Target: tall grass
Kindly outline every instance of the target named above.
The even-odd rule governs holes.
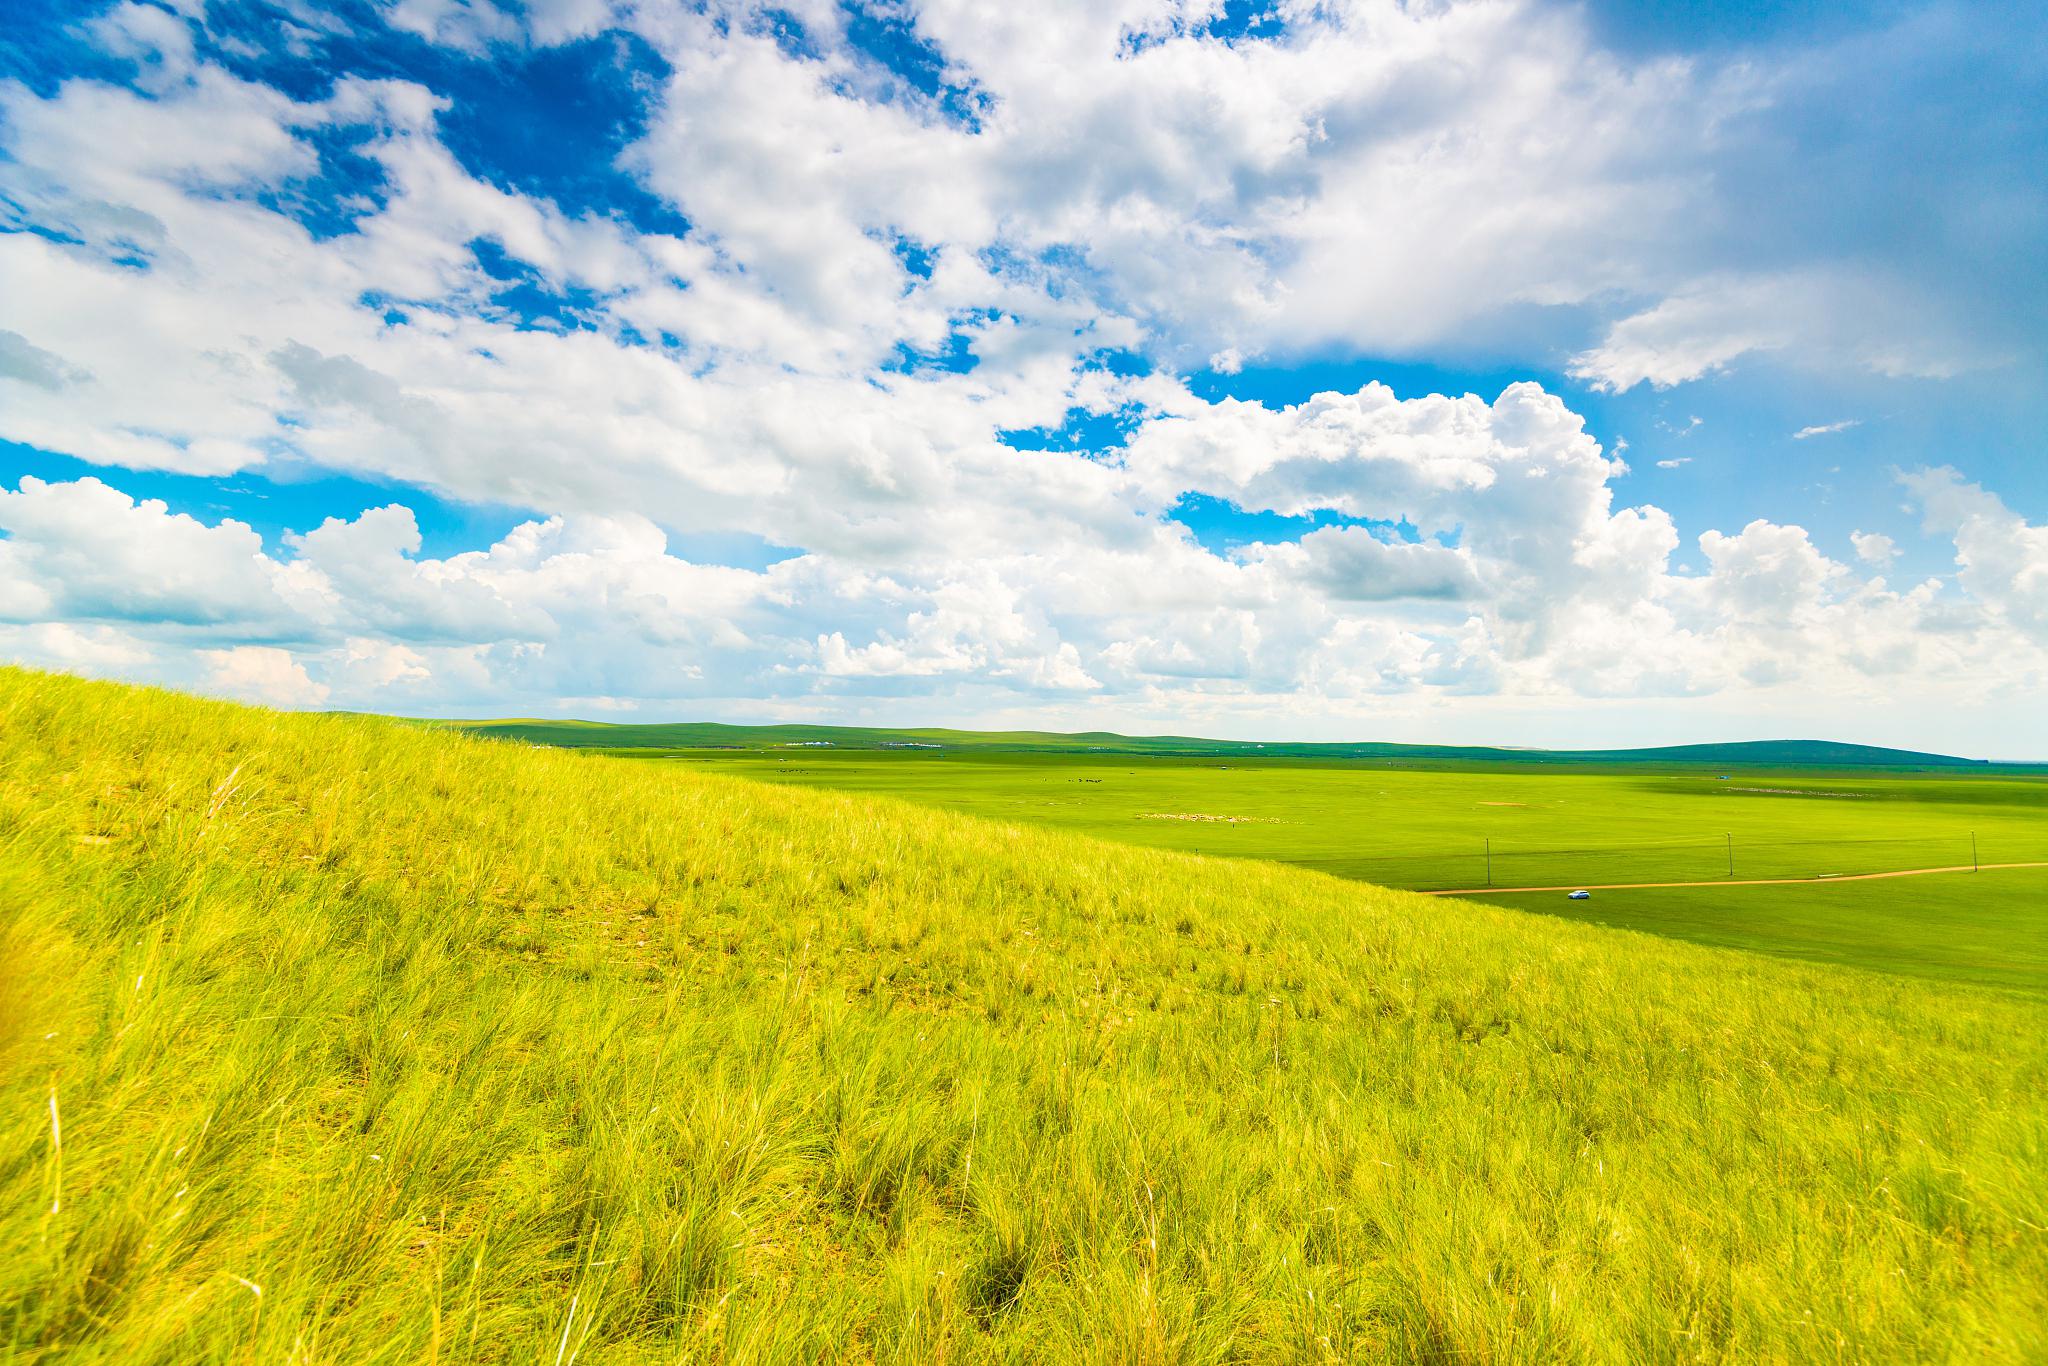
[[[0,675],[0,1350],[23,1361],[1317,1361],[2040,1360],[2048,1351],[2048,1010],[2017,998],[1758,959],[1375,889],[1272,866],[1136,850],[929,811],[339,717],[289,716],[20,671]]]
[[[1775,770],[1718,781],[1714,773],[1551,764],[1380,767],[1235,757],[1226,763],[1074,753],[620,750],[638,760],[806,787],[900,797],[967,814],[1158,848],[1275,861],[1376,885],[1425,889],[1549,887],[1694,880],[1725,884],[1696,893],[1630,891],[1579,904],[1548,896],[1510,906],[1790,957],[2048,993],[2048,865],[1985,877],[1865,881],[1839,897],[1811,887],[1780,894],[1753,885],[1731,895],[1725,881],[2048,861],[2048,774],[1988,776],[1967,768],[1938,775]]]

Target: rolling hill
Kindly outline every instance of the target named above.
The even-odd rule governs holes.
[[[447,722],[474,734],[570,748],[629,749],[749,749],[822,746],[852,749],[913,749],[1402,761],[1451,761],[1522,765],[1626,764],[1836,767],[1955,768],[1984,766],[1982,761],[1916,751],[1816,740],[1783,740],[1645,748],[1562,751],[1500,747],[1354,743],[1244,742],[1177,736],[1132,737],[1114,733],[992,732],[939,729],[886,729],[804,725],[739,726],[716,723],[631,724],[517,719]]]
[[[85,1361],[1418,1361],[2039,1361],[2048,1339],[2048,1009],[1995,992],[1795,964],[1376,888],[1278,866],[1127,847],[871,798],[791,789],[364,718],[288,715],[18,670],[0,670],[0,1347],[11,1359]]]

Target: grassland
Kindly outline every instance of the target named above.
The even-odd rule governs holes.
[[[526,718],[427,722],[483,736],[559,747],[610,750],[784,750],[792,748],[828,748],[857,751],[930,750],[978,754],[1116,755],[1177,758],[1362,760],[1386,763],[1416,762],[1574,768],[1594,764],[1678,764],[1888,767],[1902,769],[1999,771],[2024,765],[1996,765],[1942,754],[1837,742],[1791,740],[1572,751],[1498,747],[1345,742],[1324,743],[1235,741],[1176,735],[1133,736],[1112,732],[976,731],[939,728],[877,728],[797,724],[735,725],[716,723],[618,723]]]
[[[1740,954],[1368,886],[1265,862],[1203,858],[866,796],[790,790],[670,765],[509,746],[363,718],[289,716],[19,671],[0,675],[0,1354],[22,1361],[1503,1361],[2040,1361],[2048,1344],[2048,1007],[2020,996]]]
[[[619,752],[786,784],[897,796],[954,810],[1167,849],[1282,862],[1376,884],[1431,889],[1619,883],[1737,878],[1808,877],[1910,868],[2048,860],[2048,777],[1963,770],[1722,768],[1675,765],[1504,766],[1479,763],[1191,759],[1039,753],[933,754],[780,750]],[[2048,867],[1963,877],[1858,882],[1831,888],[1732,887],[1601,892],[1586,904],[1551,895],[1488,896],[1502,904],[1710,943],[1816,960],[2048,993]]]
[[[1907,879],[1898,884],[1863,882],[1733,888],[1657,888],[1599,893],[1589,902],[1573,902],[1553,894],[1494,894],[1484,898],[1494,903],[1599,924],[1644,929],[1697,942],[1921,976],[1937,980],[1980,983],[2048,995],[2048,867]]]

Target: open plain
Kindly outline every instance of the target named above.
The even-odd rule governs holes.
[[[866,794],[805,791],[681,765],[509,745],[370,718],[294,716],[49,675],[0,671],[0,1181],[0,1333],[10,1356],[73,1361],[1398,1361],[2039,1360],[2048,1344],[2048,1005],[2027,993],[1731,951],[1370,885],[1256,857],[1211,857]],[[1232,838],[1294,826],[1130,822],[1152,840]],[[1194,800],[1216,779],[1189,771],[1186,791],[1132,795],[1133,808],[1288,809]]]

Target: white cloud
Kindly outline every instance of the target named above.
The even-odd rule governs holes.
[[[95,485],[28,485],[4,507],[95,499],[138,545],[180,536],[224,538],[207,583],[189,574],[180,588],[189,621],[296,635],[294,651],[220,660],[205,683],[286,702],[331,696],[429,708],[465,697],[799,697],[815,689],[913,686],[958,697],[1106,695],[1120,708],[1260,705],[1262,715],[1343,714],[1366,698],[1437,690],[1625,697],[1825,686],[1851,697],[1881,678],[1996,693],[2042,677],[2041,650],[2013,647],[1998,622],[2023,617],[2041,570],[2025,558],[2040,534],[1952,475],[1920,477],[1931,519],[1956,531],[1969,598],[1948,598],[1930,584],[1896,594],[1826,558],[1801,529],[1757,521],[1734,535],[1704,534],[1705,575],[1672,571],[1677,532],[1658,508],[1611,509],[1613,469],[1554,397],[1520,387],[1496,400],[1399,400],[1374,388],[1282,410],[1239,404],[1194,405],[1139,432],[1122,475],[1139,508],[1182,485],[1288,514],[1331,508],[1415,526],[1422,540],[1340,526],[1218,557],[1165,525],[1124,547],[1068,541],[1051,554],[1001,551],[978,560],[938,557],[887,576],[814,554],[757,573],[688,564],[643,520],[529,522],[486,552],[422,560],[412,516],[394,506],[295,537],[285,558],[248,548],[241,528],[203,526]],[[20,592],[62,594],[71,541],[94,545],[89,518],[15,517],[9,565]],[[294,625],[279,627],[272,598],[243,592],[248,582],[283,584]],[[126,628],[174,640],[169,620]]]
[[[12,379],[38,388],[53,391],[90,378],[89,373],[72,366],[61,357],[34,345],[18,334],[0,329],[0,378]]]
[[[1803,440],[1818,436],[1838,433],[1861,425],[1860,419],[1849,419],[1826,424],[1805,426],[1793,433],[1793,440]]]
[[[1716,137],[1773,93],[1756,71],[1603,54],[1578,16],[1512,4],[1296,6],[1286,34],[1228,44],[1199,32],[1204,8],[1133,1],[1011,14],[935,0],[904,13],[984,103],[964,121],[840,43],[836,6],[798,5],[815,55],[793,57],[748,10],[632,6],[629,18],[674,66],[625,165],[691,224],[685,236],[640,232],[478,179],[438,139],[443,97],[403,81],[339,80],[325,99],[298,101],[208,64],[164,10],[115,10],[102,40],[154,62],[143,91],[74,79],[48,95],[0,84],[6,213],[48,231],[0,233],[0,436],[111,466],[201,474],[311,465],[539,512],[487,549],[429,557],[404,498],[273,541],[119,493],[122,476],[0,489],[0,641],[16,656],[216,686],[284,702],[469,709],[481,699],[720,700],[802,709],[890,695],[945,699],[967,717],[1079,698],[1132,715],[1331,718],[1391,697],[1738,694],[1791,680],[1853,692],[1906,666],[1973,696],[2040,678],[2034,529],[1959,480],[1919,490],[1958,545],[1958,584],[1893,592],[1822,555],[1801,528],[1764,522],[1699,538],[1707,573],[1673,570],[1679,528],[1661,508],[1614,506],[1621,464],[1558,396],[1524,383],[1488,398],[1328,392],[1291,407],[1197,400],[1173,371],[1280,363],[1321,346],[1372,353],[1489,345],[1532,313],[1578,317],[1595,330],[1575,372],[1601,388],[1675,384],[1762,357],[1929,374],[1981,360],[1917,293],[1799,263],[1765,274],[1725,265],[1697,225],[1714,220]],[[457,49],[567,40],[615,18],[594,0],[528,5],[398,0],[394,22]],[[351,138],[382,179],[321,239],[285,211],[329,134]],[[689,562],[669,535],[737,532],[804,553],[759,572]],[[1018,452],[1000,434],[1059,425],[1076,411],[1129,427],[1123,449]],[[508,305],[474,245],[483,241],[561,297],[569,323],[536,325]],[[1257,536],[1213,553],[1174,519],[1191,492],[1261,515]],[[1157,358],[1155,374],[1101,364],[1104,349]],[[916,362],[956,350],[975,362],[964,374]]]
[[[1866,533],[1858,530],[1851,532],[1850,539],[1855,552],[1859,559],[1880,569],[1887,569],[1898,556],[1899,550],[1892,538],[1880,533]]]
[[[229,649],[199,651],[199,657],[209,665],[208,683],[214,689],[243,700],[282,707],[316,706],[327,700],[331,690],[313,681],[302,664],[284,649],[260,646],[237,646]]]
[[[25,626],[0,624],[0,657],[21,663],[60,670],[119,677],[145,677],[162,662],[148,646],[123,630],[108,625],[80,626],[62,622],[43,622]]]
[[[355,637],[346,640],[334,664],[334,671],[347,690],[358,695],[391,695],[404,689],[428,683],[432,678],[432,672],[423,656],[409,647],[373,638]]]
[[[137,502],[94,478],[55,484],[24,476],[15,492],[0,488],[0,528],[9,538],[0,544],[0,584],[11,585],[0,601],[0,617],[22,620],[51,617],[108,621],[153,621],[198,626],[228,621],[256,630],[285,616],[294,589],[288,574],[263,554],[261,539],[248,526],[228,520],[211,527],[185,514],[171,514],[162,501]]]
[[[1700,545],[1712,568],[1707,581],[1716,604],[1736,617],[1760,618],[1788,626],[1798,626],[1801,613],[1814,610],[1827,601],[1826,589],[1844,570],[1820,552],[1801,527],[1775,525],[1759,518],[1734,536],[1711,531],[1700,536]]]
[[[925,550],[884,575],[837,557],[809,553],[757,572],[688,563],[644,518],[578,518],[526,522],[485,551],[425,558],[412,513],[397,504],[330,521],[273,549],[235,522],[207,524],[88,480],[0,491],[0,598],[20,626],[0,629],[0,646],[19,659],[209,687],[285,704],[526,711],[572,698],[719,700],[802,712],[862,694],[950,697],[971,716],[1085,693],[1125,716],[1160,708],[1179,716],[1336,719],[1389,695],[1680,697],[1826,686],[1849,699],[1904,677],[1950,696],[2011,696],[2048,676],[2038,604],[2048,537],[1948,471],[1912,477],[1932,526],[1956,535],[1963,597],[1928,583],[1897,593],[1825,557],[1801,528],[1764,522],[1699,537],[1706,573],[1673,570],[1677,529],[1656,507],[1612,508],[1610,462],[1554,397],[1520,386],[1496,400],[1398,400],[1375,388],[1279,410],[1240,404],[1197,405],[1139,431],[1121,474],[1137,538],[952,555]],[[1140,516],[1159,489],[1187,486],[1273,512],[1341,511],[1413,530],[1336,526],[1216,555],[1174,525]],[[1882,539],[1856,533],[1859,556],[1873,564]]]
[[[1315,531],[1290,544],[1252,546],[1250,553],[1258,564],[1326,598],[1342,602],[1374,602],[1406,599],[1465,600],[1479,596],[1480,582],[1471,555],[1431,542],[1406,543],[1386,540],[1358,527],[1333,527]]]
[[[1692,463],[1692,457],[1676,457],[1656,461],[1656,468],[1671,470],[1680,468],[1687,464]]]
[[[1746,358],[1789,356],[1808,365],[1861,369],[1892,377],[1940,378],[1998,363],[2003,358],[1946,321],[1939,304],[1908,285],[1870,271],[1849,273],[1816,267],[1798,273],[1721,275],[1678,284],[1651,306],[1611,324],[1600,344],[1574,357],[1567,371],[1599,391],[1622,392],[1644,382],[1662,390],[1724,371]]]
[[[508,41],[521,35],[520,26],[514,18],[489,0],[387,0],[386,14],[392,26],[467,52],[479,52],[494,43]]]
[[[1737,129],[1796,88],[1807,69],[1778,70],[1756,53],[1738,63],[1620,58],[1600,48],[1580,13],[1528,2],[1404,7],[1362,2],[1286,7],[1286,24],[1228,44],[1202,33],[1211,9],[1176,2],[1038,6],[1026,20],[997,20],[982,6],[932,0],[905,16],[982,101],[983,117],[969,128],[843,41],[844,17],[830,5],[790,8],[809,36],[802,57],[780,47],[764,9],[728,2],[698,14],[650,3],[631,19],[675,66],[656,123],[628,160],[765,290],[747,296],[754,322],[784,346],[848,350],[883,335],[929,346],[952,317],[1013,286],[975,255],[994,245],[1026,258],[1056,247],[1082,264],[1059,272],[1063,290],[1085,289],[1096,308],[1134,316],[1177,358],[1297,353],[1327,344],[1386,354],[1504,335],[1516,310],[1632,306],[1577,368],[1603,387],[1683,383],[1753,354],[1780,352],[1893,373],[1942,373],[1995,360],[1924,291],[1873,263],[1852,279],[1817,259],[1768,272],[1740,267],[1757,228],[1755,203],[1741,201],[1743,232],[1730,234],[1730,187],[1750,164]],[[929,285],[914,284],[888,250],[898,233],[937,250],[941,265]],[[478,9],[435,0],[408,17],[423,32]],[[716,295],[687,310],[708,328]]]
[[[1901,480],[1923,507],[1926,529],[1953,537],[1959,581],[1972,597],[2038,643],[2048,643],[2048,526],[2030,524],[2012,511],[1994,494],[1969,481],[1952,468],[1942,467],[1905,474]]]
[[[1155,420],[1135,432],[1126,451],[1125,470],[1148,505],[1164,508],[1189,489],[1228,501],[1246,510],[1301,516],[1320,511],[1412,527],[1420,537],[1457,537],[1457,547],[1385,544],[1360,532],[1313,534],[1296,547],[1263,553],[1257,565],[1314,584],[1326,596],[1357,599],[1473,598],[1481,584],[1498,615],[1493,630],[1508,650],[1541,650],[1556,605],[1593,582],[1635,582],[1662,556],[1652,543],[1669,535],[1669,519],[1653,508],[1614,515],[1609,481],[1627,468],[1604,455],[1577,415],[1535,384],[1512,385],[1490,404],[1475,396],[1398,400],[1386,386],[1372,384],[1354,394],[1325,393],[1285,410],[1231,400]],[[1647,541],[1636,534],[1641,527],[1656,528]]]

